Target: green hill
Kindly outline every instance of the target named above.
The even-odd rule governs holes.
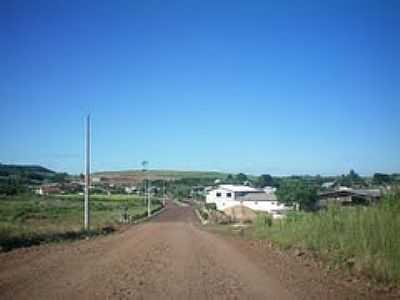
[[[96,176],[115,177],[121,176],[119,177],[133,177],[140,178],[148,176],[152,178],[171,180],[175,180],[187,178],[212,178],[217,179],[217,178],[221,179],[225,178],[229,174],[225,173],[212,171],[187,171],[165,170],[149,170],[145,172],[141,170],[126,170],[122,171],[110,171],[98,172],[92,175]]]
[[[4,164],[0,164],[0,176],[14,176],[12,175],[21,176],[28,176],[33,174],[46,177],[47,176],[53,176],[56,172],[53,171],[44,167],[35,165],[22,165]]]

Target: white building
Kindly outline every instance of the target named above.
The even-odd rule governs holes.
[[[273,215],[274,218],[279,218],[292,208],[278,202],[274,189],[265,189],[267,190],[253,188],[248,186],[240,185],[221,185],[207,192],[206,203],[215,203],[218,210],[222,211],[227,208],[239,205],[243,205],[253,210],[258,211],[267,212]]]
[[[124,187],[124,189],[125,193],[130,194],[137,192],[137,187],[135,186],[128,186]]]

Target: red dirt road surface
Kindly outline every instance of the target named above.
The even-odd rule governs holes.
[[[249,242],[222,236],[202,229],[190,207],[178,207],[170,203],[165,211],[150,221],[133,227],[122,232],[99,238],[55,245],[47,245],[18,250],[0,254],[0,299],[355,299],[376,298],[376,295],[363,294],[352,289],[351,285],[347,286],[337,284],[323,276],[321,272],[296,264],[292,264],[275,253],[249,246]]]

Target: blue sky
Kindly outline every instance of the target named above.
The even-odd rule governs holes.
[[[4,163],[21,163],[40,164],[57,170],[78,173],[83,170],[83,149],[84,115],[90,111],[93,123],[93,170],[113,170],[139,168],[141,160],[148,159],[150,168],[166,169],[238,171],[255,174],[268,173],[275,175],[304,174],[342,174],[352,168],[365,176],[374,172],[400,172],[400,1],[394,1],[193,1],[50,1],[1,1],[0,9],[0,161]]]

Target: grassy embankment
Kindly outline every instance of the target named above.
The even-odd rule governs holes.
[[[263,219],[259,218],[255,224],[255,237],[269,239],[286,248],[295,247],[312,250],[318,253],[329,262],[349,267],[353,271],[360,273],[380,282],[389,283],[400,285],[400,192],[385,196],[384,200],[376,207],[331,207],[327,210],[317,213],[294,213],[285,220],[276,222],[271,226],[266,225]]]
[[[127,207],[127,213],[135,220],[145,217],[148,213],[142,197],[135,196],[117,195],[108,196],[100,195],[95,195],[91,197],[91,232],[86,232],[82,230],[83,224],[83,196],[75,195],[51,196],[19,195],[21,196],[6,197],[0,198],[0,248],[4,251],[23,246],[28,246],[45,242],[57,241],[67,239],[74,239],[89,235],[93,235],[109,231],[113,231],[113,225],[117,224]],[[153,210],[159,210],[161,206],[160,202],[153,198]]]

